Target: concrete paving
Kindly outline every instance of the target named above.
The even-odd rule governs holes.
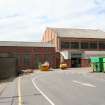
[[[2,93],[6,87],[6,83],[0,83],[0,94],[2,94]]]
[[[1,89],[0,98],[0,105],[19,105],[17,104],[18,102],[17,86],[17,79],[12,80],[10,81],[11,80],[8,81],[7,79],[7,82],[0,84],[1,86],[0,91]]]

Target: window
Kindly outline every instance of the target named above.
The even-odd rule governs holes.
[[[40,54],[35,54],[34,61],[34,66],[35,68],[39,68],[42,63],[43,63],[42,60],[42,55]]]
[[[24,56],[24,63],[25,65],[29,65],[30,63],[30,56],[31,55],[27,54],[22,55]]]
[[[105,49],[105,43],[103,42],[99,42],[99,48],[101,49]]]
[[[71,49],[78,49],[79,47],[79,42],[71,42]]]
[[[90,44],[89,48],[92,49],[97,49],[97,42],[90,42]]]
[[[89,47],[89,46],[88,42],[81,42],[81,49],[88,49]]]
[[[69,48],[69,44],[71,43],[67,42],[61,42],[61,49]]]
[[[16,58],[16,64],[18,65],[20,61],[20,54],[16,53],[13,53],[13,57]]]

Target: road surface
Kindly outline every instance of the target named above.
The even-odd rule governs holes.
[[[24,75],[8,82],[6,84],[4,89],[0,90],[0,105],[105,105],[105,74],[99,73],[101,74],[96,74],[84,72],[76,72],[76,70],[72,72],[72,70],[63,71],[59,70],[53,70],[55,71],[45,72],[35,72],[34,74]]]

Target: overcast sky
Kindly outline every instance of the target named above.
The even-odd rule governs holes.
[[[48,27],[60,27],[79,28],[85,28],[98,29],[105,30],[105,0],[0,0],[0,40],[5,41],[40,41],[43,33],[47,26]]]

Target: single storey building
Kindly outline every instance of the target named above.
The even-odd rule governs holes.
[[[8,41],[0,41],[0,59],[1,59],[5,58],[7,62],[8,61],[9,63],[10,58],[15,58],[16,64],[15,62],[16,66],[16,69],[25,69],[30,68],[37,69],[39,65],[45,62],[46,61],[48,61],[49,62],[51,67],[55,67],[55,62],[56,64],[55,57],[55,48],[52,44],[40,42],[24,42]]]

